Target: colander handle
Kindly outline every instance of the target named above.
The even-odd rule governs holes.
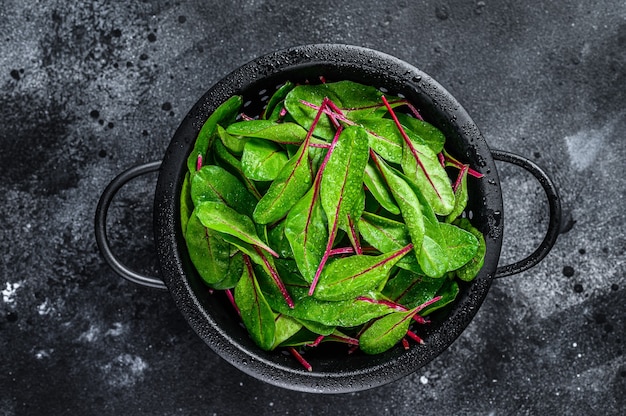
[[[523,168],[534,176],[538,181],[546,193],[549,207],[549,222],[547,231],[543,240],[537,249],[527,257],[514,263],[496,268],[495,278],[504,277],[519,273],[528,269],[539,263],[550,251],[554,245],[560,232],[561,218],[561,202],[556,187],[550,178],[540,167],[530,160],[516,154],[499,150],[491,150],[492,155],[495,160],[511,163]]]
[[[114,271],[124,278],[134,283],[153,288],[164,289],[168,289],[161,279],[154,277],[143,275],[132,270],[126,266],[113,254],[108,240],[106,222],[108,209],[112,200],[118,191],[122,187],[131,180],[141,175],[153,172],[158,171],[161,165],[161,161],[156,161],[132,167],[124,171],[114,178],[105,189],[100,198],[96,209],[95,222],[95,230],[96,240],[100,250],[105,260]]]

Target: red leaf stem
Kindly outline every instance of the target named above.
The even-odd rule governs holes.
[[[469,165],[463,165],[463,166],[459,172],[459,173],[455,182],[452,187],[454,192],[456,192],[461,183],[461,182],[463,178],[467,173],[469,169]]]
[[[401,312],[404,312],[408,310],[407,308],[400,304],[389,300],[381,299],[375,299],[364,296],[360,296],[355,299],[357,300],[364,301],[369,303],[376,304],[385,305],[391,308]]]
[[[292,354],[295,358],[306,370],[310,372],[312,371],[312,367],[296,349],[292,347],[288,347],[289,352]]]
[[[307,346],[312,347],[318,346],[322,341],[325,337],[324,335],[321,335],[317,337],[312,343],[308,344],[307,345]]]
[[[382,99],[404,140],[413,157],[426,177],[430,185],[434,190],[438,197],[440,198],[439,191],[433,182],[430,176],[426,170],[419,156],[417,151],[405,131],[392,108],[389,104],[385,96],[382,96]]]
[[[425,344],[424,340],[410,330],[407,331],[407,336],[408,336],[415,341],[420,344]]]
[[[330,250],[329,255],[330,256],[340,255],[349,254],[354,254],[354,252],[355,252],[353,247],[341,247],[343,248],[338,248]]]
[[[402,344],[405,350],[408,350],[410,348],[408,340],[406,338],[402,338]]]
[[[254,246],[254,247],[258,254],[261,258],[270,274],[273,280],[279,289],[286,302],[290,308],[294,308],[294,303],[291,297],[277,271],[272,266],[269,262],[266,257],[258,247]],[[245,258],[246,264],[250,263],[250,260]]]
[[[241,316],[240,310],[239,309],[235,302],[233,294],[231,289],[226,289],[225,291],[226,295],[233,307],[236,311],[239,316]]]
[[[202,154],[198,154],[196,166],[197,171],[198,171],[202,168],[203,162],[203,158]]]

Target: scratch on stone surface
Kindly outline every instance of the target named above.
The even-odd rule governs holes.
[[[613,131],[614,127],[611,123],[598,129],[581,130],[572,135],[565,137],[565,141],[570,158],[571,166],[578,171],[582,171],[591,166],[598,156],[604,144]]]

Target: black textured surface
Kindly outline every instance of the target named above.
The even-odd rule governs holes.
[[[0,414],[40,414],[246,414],[252,409],[258,414],[362,414],[370,410],[382,414],[619,414],[626,403],[625,310],[624,163],[626,155],[626,7],[622,1],[506,2],[478,1],[363,1],[353,4],[260,1],[222,2],[127,1],[53,2],[5,1],[0,9],[0,92],[2,99],[0,137],[0,259],[0,349]],[[326,397],[286,391],[252,379],[218,358],[189,328],[168,293],[137,287],[119,278],[102,262],[93,237],[93,217],[98,196],[116,173],[138,163],[161,159],[177,125],[200,95],[223,76],[254,57],[285,47],[318,42],[342,42],[379,49],[419,67],[443,84],[466,108],[492,147],[512,151],[533,159],[552,175],[559,187],[565,215],[557,246],[540,265],[520,275],[495,281],[475,320],[445,354],[411,376],[366,392]],[[121,190],[111,209],[110,232],[116,253],[135,268],[154,273],[156,266],[152,236],[152,201],[156,176],[148,176]],[[531,252],[541,239],[547,210],[539,185],[520,169],[498,164],[504,195],[505,233],[501,265]]]

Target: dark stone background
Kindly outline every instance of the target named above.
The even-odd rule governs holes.
[[[240,1],[30,1],[4,0],[0,8],[0,256],[0,415],[141,415],[336,414],[556,414],[619,414],[626,405],[626,360],[624,353],[626,314],[625,238],[623,233],[626,143],[626,4],[621,0],[530,2],[485,0],[320,2],[256,0]],[[491,147],[513,151],[536,161],[550,173],[560,189],[564,210],[563,231],[553,252],[535,269],[495,282],[475,320],[446,353],[410,377],[370,391],[325,397],[282,390],[248,377],[221,360],[189,328],[166,292],[139,287],[120,278],[105,264],[96,247],[93,230],[94,210],[101,191],[118,172],[136,164],[160,159],[176,127],[195,101],[222,76],[256,56],[285,47],[318,42],[347,43],[374,48],[394,55],[429,73],[457,97],[477,122]],[[156,174],[135,181],[119,193],[110,212],[110,235],[116,252],[130,265],[146,272],[156,272],[151,223],[151,206]],[[500,163],[505,200],[506,230],[501,265],[524,256],[542,239],[547,209],[538,184],[524,171]]]

